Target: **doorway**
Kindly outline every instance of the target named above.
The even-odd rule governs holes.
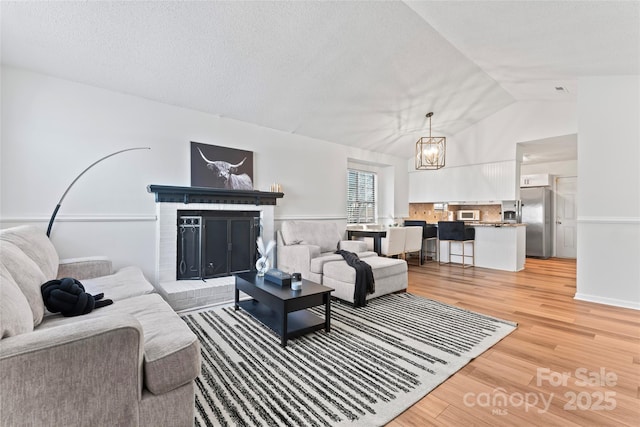
[[[552,230],[551,239],[553,243],[552,256],[562,258],[577,259],[577,228],[576,224],[577,214],[577,150],[577,134],[569,134],[536,140],[518,142],[516,150],[517,168],[516,172],[522,185],[524,185],[522,177],[538,175],[543,185],[549,185],[552,190],[552,209],[550,221]]]
[[[577,177],[558,177],[556,180],[555,203],[556,211],[556,256],[560,258],[570,258],[575,259],[577,255],[577,229],[576,225],[577,213],[577,206],[576,202],[577,192]]]

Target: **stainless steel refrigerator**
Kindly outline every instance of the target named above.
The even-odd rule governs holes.
[[[551,204],[551,192],[549,188],[545,187],[520,188],[521,204],[521,221],[526,224],[526,256],[545,258],[551,256],[552,247]]]

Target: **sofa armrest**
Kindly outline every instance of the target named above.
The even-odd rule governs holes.
[[[82,258],[78,258],[64,259],[59,261],[58,274],[58,278],[71,277],[79,280],[88,279],[110,275],[113,273],[112,268],[112,263],[107,257],[86,257]]]
[[[277,259],[278,269],[282,270],[289,273],[300,272],[303,278],[308,279],[309,277],[311,259],[315,258],[320,256],[320,247],[315,245],[308,245],[301,244],[297,245],[278,245]]]
[[[128,425],[138,418],[138,407],[142,391],[143,334],[141,326],[133,316],[101,316],[57,326],[43,327],[33,332],[3,339],[0,343],[0,388],[3,392],[0,415],[0,425],[101,425],[106,422],[113,425]]]
[[[357,253],[362,252],[367,252],[367,246],[366,242],[357,240],[343,240],[339,242],[339,249],[344,250],[351,252]]]

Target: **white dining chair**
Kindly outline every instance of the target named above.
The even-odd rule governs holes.
[[[406,261],[407,255],[413,253],[419,253],[419,265],[422,265],[422,255],[423,233],[423,227],[419,226],[409,226],[403,228],[406,230],[406,234],[404,248],[404,257]]]
[[[404,246],[405,242],[406,230],[404,227],[390,227],[386,232],[386,237],[381,238],[381,254],[388,257],[393,256],[400,255],[404,253]]]

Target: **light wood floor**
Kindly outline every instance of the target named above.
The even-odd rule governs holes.
[[[553,259],[541,260],[527,258],[525,271],[514,273],[477,268],[463,269],[457,266],[440,266],[436,263],[428,263],[422,266],[409,266],[409,292],[467,309],[519,323],[517,330],[474,360],[394,420],[387,426],[511,426],[515,425],[602,426],[640,426],[640,311],[573,300],[576,284],[576,260]],[[562,385],[561,372],[570,374]],[[522,401],[528,399],[532,406],[527,407]]]

